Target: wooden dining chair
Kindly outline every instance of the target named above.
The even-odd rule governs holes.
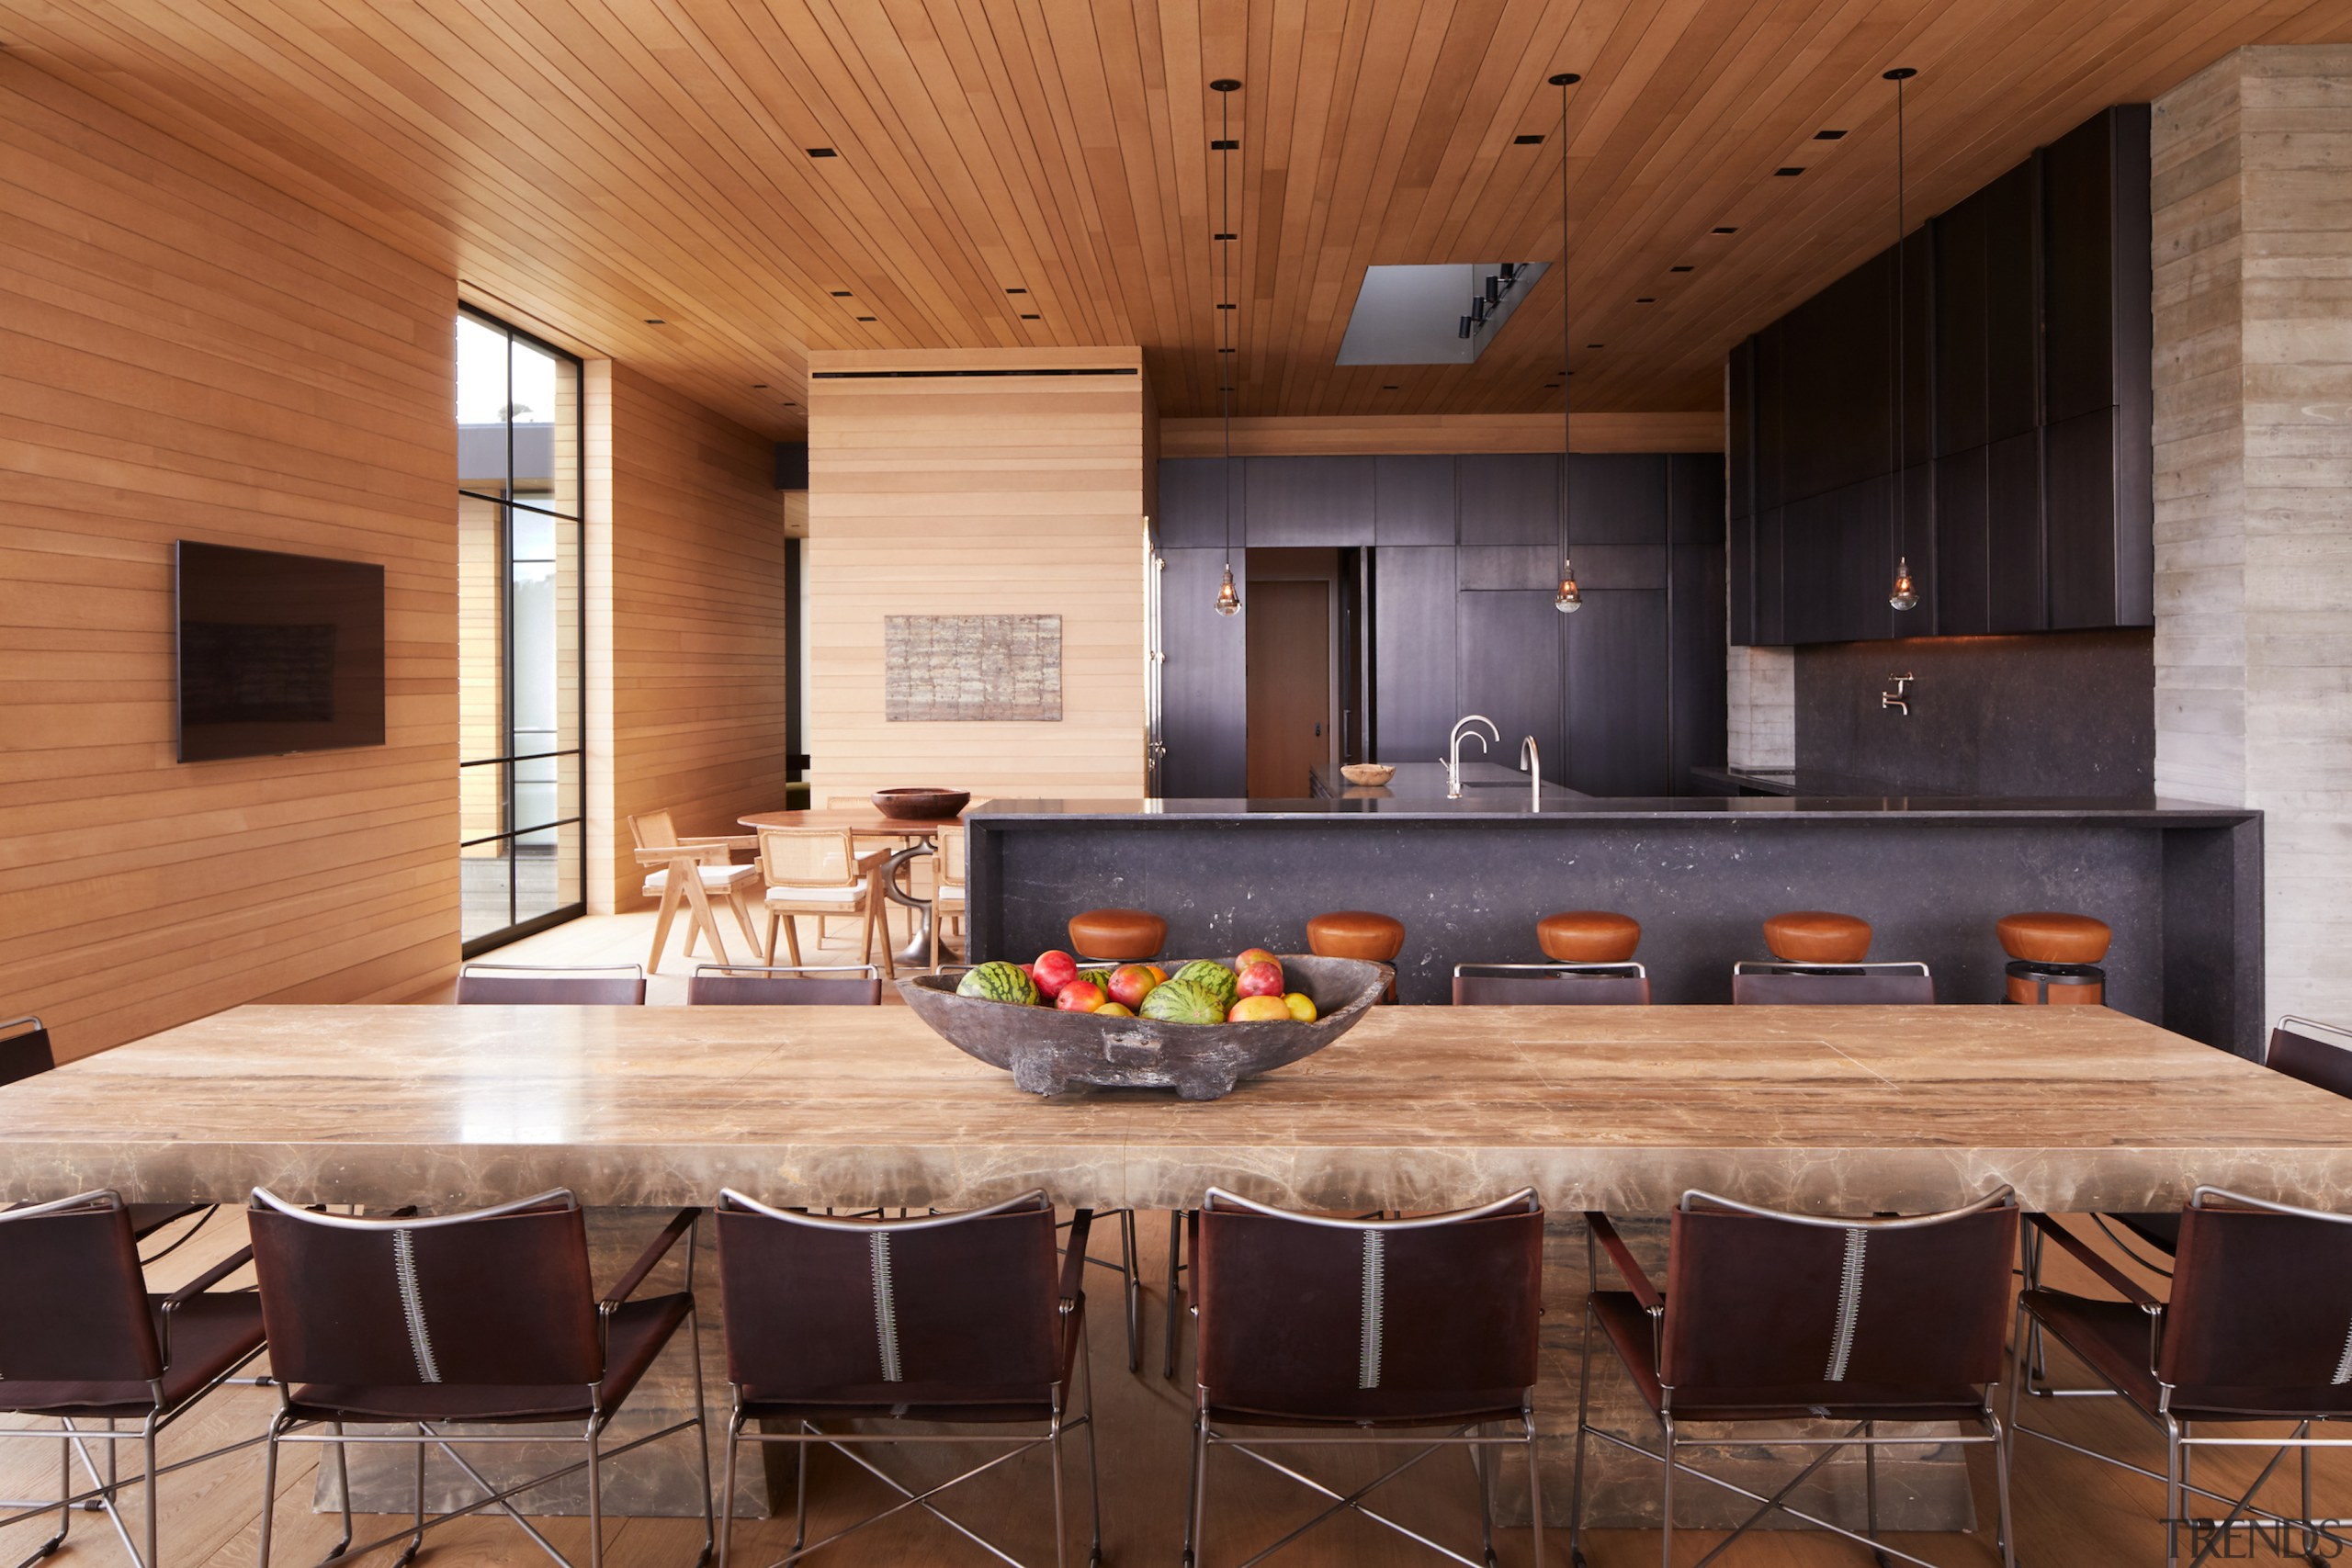
[[[941,964],[944,927],[951,916],[962,924],[967,906],[967,844],[965,829],[959,826],[940,830],[933,857],[933,880],[929,966],[935,972]]]
[[[800,916],[833,917],[858,916],[863,921],[864,945],[860,962],[876,964],[876,931],[882,901],[878,874],[889,852],[879,850],[859,854],[853,832],[846,829],[767,828],[758,832],[759,869],[766,884],[763,901],[767,915],[764,960],[774,963],[779,924],[792,965],[803,963],[795,919]],[[886,931],[879,961],[887,979],[896,976]]]
[[[674,919],[682,907],[689,916],[685,952],[692,958],[697,935],[707,933],[713,955],[722,963],[728,958],[711,903],[714,895],[727,902],[754,954],[761,951],[749,904],[761,880],[757,865],[732,863],[733,851],[756,849],[757,840],[750,837],[680,838],[669,810],[655,810],[628,817],[639,865],[646,872],[641,892],[662,900],[648,964],[648,972],[656,973]]]

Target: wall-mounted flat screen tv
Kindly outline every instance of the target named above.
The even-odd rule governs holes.
[[[385,741],[385,573],[381,565],[182,541],[175,547],[177,756],[184,762],[383,745]]]

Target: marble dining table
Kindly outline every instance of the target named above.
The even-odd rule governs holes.
[[[2200,1183],[2325,1207],[2352,1203],[2352,1103],[2107,1008],[1378,1008],[1329,1048],[1204,1104],[1148,1091],[1076,1090],[1039,1099],[938,1037],[906,1009],[252,1005],[232,1009],[0,1089],[0,1197],[24,1200],[111,1186],[131,1200],[236,1200],[258,1184],[305,1201],[465,1206],[569,1186],[589,1205],[630,1207],[706,1201],[730,1184],[775,1203],[968,1205],[1040,1186],[1063,1203],[1165,1209],[1195,1203],[1207,1184],[1297,1206],[1438,1209],[1532,1184],[1553,1210],[1662,1213],[1688,1189],[1824,1211],[1934,1207],[2009,1183],[2028,1207],[2054,1211],[2145,1209],[2177,1203]]]

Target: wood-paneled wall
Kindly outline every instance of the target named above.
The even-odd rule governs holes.
[[[590,908],[636,908],[643,878],[630,852],[629,814],[666,807],[684,834],[733,833],[742,813],[785,805],[786,680],[786,656],[785,493],[774,489],[773,444],[623,365],[589,361]]]
[[[448,974],[458,952],[452,278],[0,53],[0,1014],[39,1010],[72,1057],[247,999],[379,1000],[411,994]],[[388,569],[388,744],[345,752],[180,765],[174,759],[171,546],[179,537],[379,561]]]
[[[1402,454],[1506,454],[1561,450],[1562,417],[1556,412],[1534,413],[1248,417],[1232,420],[1232,452],[1238,456],[1394,455]],[[1658,412],[1593,412],[1576,414],[1573,423],[1574,449],[1581,453],[1721,452],[1724,446],[1724,423],[1720,411]],[[1225,452],[1223,422],[1214,418],[1170,419],[1161,422],[1163,457],[1219,457]]]
[[[819,803],[894,785],[940,785],[988,796],[1132,797],[1144,793],[1146,453],[1152,407],[1136,348],[812,354],[810,406],[811,783]],[[884,616],[982,613],[1059,615],[1062,622],[1062,720],[896,724],[884,719]],[[1020,376],[1018,370],[1084,371],[1103,373]]]

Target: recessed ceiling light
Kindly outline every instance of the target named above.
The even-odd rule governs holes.
[[[872,315],[860,315],[855,318],[858,321],[865,322],[872,322],[877,319]]]
[[[844,299],[852,297],[852,291],[845,289],[831,290],[831,297]]]
[[[1776,169],[1774,173],[1777,177],[1791,177],[1802,175],[1805,170],[1800,166],[1782,166]]]
[[[1009,295],[1025,295],[1028,291],[1024,287],[1008,287],[1003,291]]]
[[[664,319],[659,318],[644,318],[644,324],[656,325],[662,325],[666,324]]]
[[[1717,226],[1712,229],[1711,233],[1717,235],[1729,235],[1738,232],[1736,226]]]
[[[1037,313],[1022,313],[1020,319],[1025,321],[1036,321],[1041,319],[1041,315]]]
[[[1545,141],[1544,135],[1540,133],[1517,134],[1514,138],[1514,145],[1524,146],[1540,145]]]
[[[1670,267],[1669,272],[1679,274],[1690,273],[1694,270],[1690,265],[1678,265]]]
[[[1212,140],[1210,146],[1213,151],[1229,152],[1238,150],[1238,139],[1218,138]]]
[[[1587,344],[1588,350],[1598,350],[1602,349],[1605,345],[1600,343],[1589,343]]]
[[[1825,141],[1833,141],[1840,140],[1848,134],[1845,130],[1823,130],[1816,132],[1814,140]]]
[[[806,148],[807,155],[812,158],[834,158],[840,156],[835,149],[828,146]]]
[[[1235,354],[1237,351],[1233,346],[1220,347],[1217,352],[1221,354],[1227,355]]]
[[[1238,240],[1238,234],[1230,232],[1219,232],[1213,235],[1213,239],[1217,242],[1231,242]]]
[[[767,389],[769,385],[765,383],[755,383],[752,385],[752,389]]]
[[[1635,303],[1642,304],[1647,304],[1656,302],[1654,297],[1640,297],[1636,299]]]
[[[1399,387],[1395,384],[1385,384],[1382,389],[1385,391],[1392,391],[1398,390]]]
[[[1237,305],[1233,303],[1219,303],[1216,308],[1221,310],[1233,310],[1238,309]]]

